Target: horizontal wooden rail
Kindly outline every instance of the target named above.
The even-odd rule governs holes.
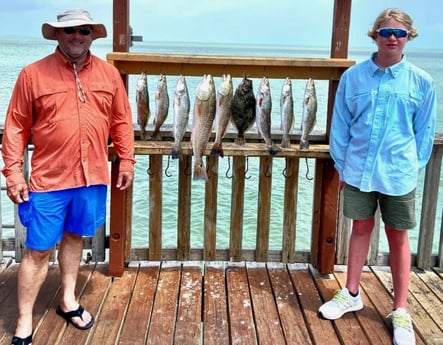
[[[346,69],[355,64],[353,60],[338,58],[297,58],[279,57],[233,56],[190,55],[170,54],[159,54],[112,52],[107,55],[107,61],[111,63],[123,74],[138,74],[145,72],[152,74],[156,74],[200,76],[209,73],[215,75],[231,74],[234,78],[244,76],[260,78],[265,76],[275,78],[306,79],[310,78],[322,80],[339,80],[340,76]]]

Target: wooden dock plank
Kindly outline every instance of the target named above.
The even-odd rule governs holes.
[[[443,303],[443,282],[441,278],[432,271],[426,270],[428,271],[425,271],[416,269],[412,271],[421,279],[427,285],[442,303]]]
[[[441,339],[441,331],[432,319],[426,310],[422,307],[413,294],[410,293],[408,299],[408,311],[413,319],[414,327],[418,336],[424,340],[426,344],[434,344],[434,339]],[[389,267],[381,267],[375,266],[371,268],[385,288],[391,295],[393,298],[392,279]],[[411,273],[412,276],[415,273]]]
[[[262,345],[280,344],[284,344],[285,341],[277,309],[274,298],[265,263],[247,263],[246,265],[253,310],[254,317],[257,333],[258,343]]]
[[[240,263],[238,264],[230,263],[226,271],[227,289],[227,294],[229,313],[230,334],[231,338],[230,343],[233,345],[248,345],[257,344],[256,331],[252,310],[252,302],[249,291],[247,274],[245,265]]]
[[[384,321],[386,314],[381,315],[377,310],[370,296],[366,291],[361,283],[360,290],[364,307],[361,311],[355,312],[355,315],[359,322],[363,326],[362,328],[371,344],[390,344],[392,337],[391,332],[387,325]],[[342,266],[338,271],[337,266],[334,275],[341,286],[344,287],[346,283],[346,268]],[[373,280],[369,286],[377,285],[378,281],[370,272],[366,267],[362,273],[362,278],[367,277]],[[385,297],[388,307],[392,303],[388,294],[386,292]],[[383,291],[380,285],[377,290],[373,292],[380,295]]]
[[[339,337],[344,344],[370,344],[361,326],[356,317],[354,312],[345,314],[342,318],[333,321],[328,321],[333,323]],[[331,299],[337,290],[341,289],[342,287],[333,275],[328,277],[320,276],[317,271],[313,269],[314,278],[318,289],[323,300],[326,301]]]
[[[291,277],[292,282],[295,287],[304,315],[306,321],[307,329],[312,339],[314,344],[318,344],[339,345],[340,343],[333,326],[331,322],[319,319],[318,314],[318,309],[322,303],[319,293],[311,275],[308,271],[307,265],[301,264],[288,264],[289,273]]]
[[[121,331],[118,344],[121,345],[135,345],[140,343],[144,344],[147,336],[148,327],[150,322],[159,273],[160,266],[160,262],[154,262],[152,263],[144,264],[142,263],[139,268],[138,264],[134,265],[138,268],[138,271],[133,293],[131,297],[129,307],[125,319],[126,320]],[[130,268],[134,264],[130,264]]]
[[[267,263],[269,277],[275,298],[278,311],[280,318],[282,330],[287,344],[312,344],[305,322],[297,294],[290,278],[286,265],[279,263]]]
[[[133,262],[126,268],[121,278],[113,279],[108,275],[109,264],[93,264],[81,266],[76,292],[82,305],[96,317],[96,324],[88,331],[80,331],[69,325],[54,312],[58,301],[60,279],[58,265],[50,265],[48,275],[36,304],[34,344],[76,344],[80,345],[103,344],[134,345],[151,344],[159,345],[170,344],[214,345],[243,344],[326,344],[330,345],[357,344],[390,344],[392,340],[392,328],[391,319],[385,317],[392,311],[393,303],[391,275],[388,267],[370,267],[363,272],[360,286],[365,306],[363,310],[345,315],[342,319],[334,321],[323,320],[318,317],[317,311],[323,300],[331,297],[335,290],[344,285],[346,277],[346,267],[336,266],[332,275],[320,276],[317,270],[306,264],[265,263],[251,262]],[[442,344],[440,288],[437,283],[441,280],[438,269],[427,272],[412,270],[409,306],[416,331],[416,345]],[[0,345],[9,345],[15,328],[17,315],[16,289],[17,265],[12,265],[0,273],[0,285],[5,297],[0,306]]]
[[[42,321],[36,328],[36,337],[32,344],[37,345],[56,344],[62,336],[67,326],[67,322],[56,314],[56,309],[59,303],[60,293],[59,286],[60,288],[59,279],[59,268],[53,270],[54,274],[58,277],[52,281],[57,284],[51,288],[52,292],[47,290],[45,292],[52,301],[47,310],[45,317],[40,321]],[[80,268],[75,293],[77,297],[80,298],[95,266],[94,264],[90,265],[85,265]],[[47,280],[52,280],[49,274]],[[38,304],[39,299],[37,301]]]
[[[180,262],[163,262],[160,270],[160,274],[155,298],[153,311],[146,344],[151,345],[162,345],[173,344],[174,335],[176,320],[176,314],[179,290],[180,286],[181,266]]]
[[[203,343],[206,345],[229,345],[229,335],[227,301],[225,278],[225,263],[210,262],[206,264],[204,280],[204,300],[203,323]]]
[[[178,308],[174,344],[192,345],[196,345],[200,344],[201,334],[202,299],[202,291],[203,287],[202,276],[202,264],[187,262],[183,264],[180,289],[180,294],[178,304]]]
[[[112,280],[108,275],[107,265],[98,265],[92,273],[91,278],[86,285],[80,299],[80,303],[94,316],[98,322],[101,318],[100,312],[104,301],[112,284]],[[95,330],[96,326],[94,326],[90,331],[80,331],[69,325],[66,329],[58,345],[79,344],[87,344],[87,341]],[[60,317],[56,315],[54,310],[54,317],[60,319]]]
[[[136,274],[136,270],[133,268],[127,268],[124,272],[122,276],[118,278],[114,278],[113,282],[110,288],[104,304],[100,313],[101,315],[100,319],[96,321],[94,332],[90,341],[93,344],[100,344],[104,345],[109,344],[115,344],[115,340],[118,339],[119,333],[128,305],[129,298],[135,282]]]

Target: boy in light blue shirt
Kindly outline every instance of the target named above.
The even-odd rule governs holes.
[[[343,190],[344,201],[343,208],[345,216],[353,219],[352,233],[350,238],[346,287],[336,293],[333,298],[320,307],[319,314],[327,319],[339,319],[344,313],[363,309],[359,287],[361,273],[369,251],[371,233],[374,227],[374,214],[379,205],[390,249],[390,263],[394,290],[393,331],[393,341],[395,345],[416,344],[410,314],[406,312],[411,255],[407,230],[415,227],[415,193],[418,175],[425,167],[431,155],[435,131],[436,113],[436,97],[434,81],[427,73],[410,63],[402,53],[406,43],[419,35],[409,15],[398,9],[387,9],[380,14],[368,34],[378,46],[378,50],[371,58],[348,69],[342,76],[337,90],[331,127],[330,151],[340,178],[340,186]]]

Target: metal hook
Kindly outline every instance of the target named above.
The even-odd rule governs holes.
[[[147,171],[147,175],[151,176],[155,175],[151,172],[151,167],[149,164],[149,168],[148,166],[146,173]]]
[[[250,176],[246,176],[247,173],[249,169],[249,163],[248,159],[250,158],[246,157],[246,166],[244,174],[245,179],[249,179],[252,177]]]
[[[170,156],[168,155],[167,167],[166,167],[164,172],[165,174],[165,176],[170,177],[173,175],[170,173],[169,172]]]
[[[271,177],[272,173],[269,169],[269,165],[267,163],[266,168],[266,170],[264,176],[267,177]],[[266,162],[268,162],[268,157],[266,157]]]
[[[226,176],[226,178],[231,179],[233,178],[233,175],[232,174],[230,175],[227,174],[229,173],[231,169],[230,162],[230,156],[228,156],[228,168],[225,174]]]
[[[291,176],[292,175],[287,175],[287,171],[288,161],[286,158],[285,163],[285,167],[282,172],[282,175],[286,178],[290,178]]]
[[[313,177],[309,177],[308,174],[309,176],[309,169],[308,160],[309,159],[305,158],[306,166],[307,170],[306,175],[305,174],[307,180],[313,180]]]
[[[187,159],[187,164],[184,170],[184,175],[187,176],[191,176],[192,172],[190,168],[189,159]]]

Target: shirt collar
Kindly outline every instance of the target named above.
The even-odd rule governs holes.
[[[404,68],[407,62],[406,56],[403,54],[402,60],[393,65],[386,68],[385,67],[384,73],[390,73],[394,79],[398,76],[398,75]],[[376,56],[377,56],[377,52],[374,52],[371,57],[370,62],[371,60],[370,68],[370,72],[373,77],[378,71],[382,71],[375,63],[374,61]]]
[[[71,66],[72,68],[72,61],[67,58],[60,50],[57,46],[55,53],[57,59],[61,64],[65,64]],[[92,52],[88,51],[86,59],[84,65],[85,66],[89,65],[91,61],[91,53]]]

